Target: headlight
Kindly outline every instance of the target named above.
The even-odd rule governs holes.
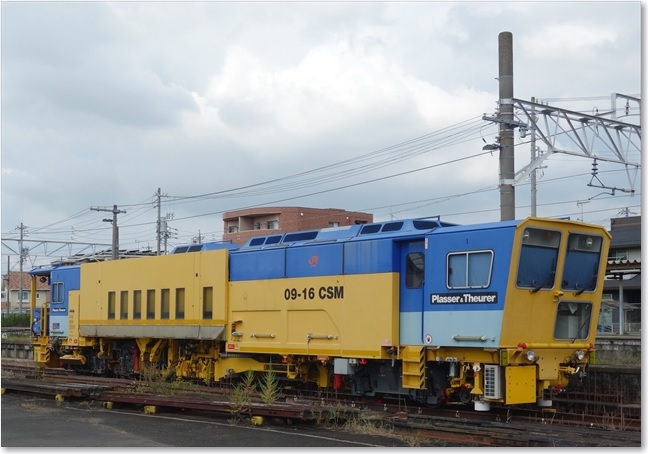
[[[527,360],[528,361],[534,363],[537,359],[535,352],[532,350],[528,350],[525,352],[525,356]]]
[[[575,352],[573,356],[575,360],[581,361],[583,360],[585,356],[585,352],[583,350],[579,350]]]

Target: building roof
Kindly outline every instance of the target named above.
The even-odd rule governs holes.
[[[8,281],[6,289],[11,290],[20,290],[20,272],[14,271],[9,272]],[[31,275],[27,272],[23,272],[22,281],[22,290],[29,290],[31,287]],[[37,279],[37,290],[49,290],[50,287],[47,281],[41,282]],[[2,277],[7,281],[7,277],[6,275]]]
[[[616,230],[631,229],[641,229],[641,216],[625,216],[627,217],[613,218],[611,220],[611,230],[616,231]]]
[[[637,290],[641,291],[641,274],[635,274],[627,279],[623,279],[623,287],[624,291]],[[606,279],[604,285],[604,292],[618,291],[621,283],[619,279]]]
[[[604,291],[608,292],[613,291],[619,291],[622,283],[623,291],[641,291],[641,260],[608,260],[606,274],[607,278],[604,285]],[[629,217],[615,218],[611,220],[611,229],[610,233],[612,237],[610,245],[610,250],[621,249],[641,249],[641,216],[633,216]]]
[[[611,249],[630,248],[641,248],[641,229],[629,229],[627,230],[613,230],[610,232],[612,236],[610,247]]]

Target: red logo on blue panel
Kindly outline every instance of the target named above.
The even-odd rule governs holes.
[[[318,264],[318,256],[314,255],[308,261],[309,265],[312,267],[316,267]]]

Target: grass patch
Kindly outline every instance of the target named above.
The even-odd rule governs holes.
[[[621,350],[597,350],[596,355],[596,364],[605,365],[641,365],[641,356],[640,352],[632,352]]]
[[[162,370],[159,370],[156,364],[145,363],[140,370],[140,384],[132,390],[137,393],[150,393],[162,395],[173,395],[182,392],[199,390],[201,386],[189,381],[177,378],[173,367]]]
[[[350,419],[341,427],[345,431],[365,435],[390,438],[396,440],[409,447],[415,447],[428,446],[426,439],[415,434],[409,434],[397,433],[391,424],[381,419],[368,419],[359,415]]]

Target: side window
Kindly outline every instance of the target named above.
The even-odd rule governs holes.
[[[628,260],[629,255],[629,251],[627,250],[616,250],[612,251],[609,251],[608,260],[609,261]]]
[[[128,291],[121,291],[120,294],[120,320],[124,320],[128,319]]]
[[[52,303],[63,303],[63,284],[62,282],[52,283]]]
[[[108,294],[107,315],[107,319],[109,320],[113,320],[115,319],[116,301],[116,296],[114,291],[109,291]]]
[[[207,320],[211,320],[213,316],[213,287],[203,287],[203,319]]]
[[[136,320],[140,320],[142,315],[142,299],[141,290],[135,290],[133,293],[133,318]]]
[[[406,258],[406,287],[412,289],[421,288],[423,284],[424,270],[424,254],[420,252],[413,253],[409,253]]]
[[[487,288],[490,284],[492,269],[493,255],[493,251],[476,251],[472,252],[453,253],[448,255],[447,264],[447,287],[451,289],[454,288]]]
[[[185,288],[176,288],[176,311],[175,318],[179,320],[184,319],[185,313]]]
[[[152,289],[147,290],[146,314],[146,319],[150,320],[155,319],[155,291],[156,290]]]
[[[170,290],[168,289],[162,289],[161,292],[161,319],[169,319],[170,313]]]

